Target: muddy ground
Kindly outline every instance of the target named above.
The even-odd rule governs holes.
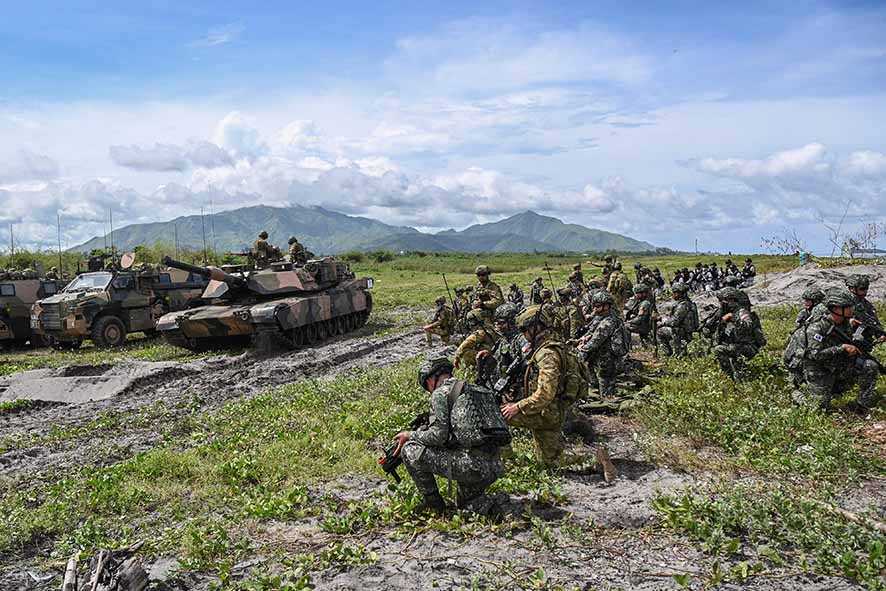
[[[470,588],[475,581],[482,588],[507,589],[534,585],[528,580],[540,567],[549,583],[584,589],[680,589],[674,575],[691,574],[693,588],[699,588],[716,561],[685,541],[654,526],[654,513],[649,501],[657,494],[699,484],[706,476],[682,474],[651,463],[639,447],[637,426],[619,417],[596,416],[592,418],[599,439],[607,443],[621,476],[609,486],[594,472],[569,472],[563,480],[567,504],[555,507],[526,498],[511,497],[504,506],[519,525],[508,531],[489,530],[468,538],[429,529],[406,540],[388,532],[367,534],[350,540],[378,554],[378,562],[366,566],[330,568],[312,576],[318,589],[377,589]],[[196,410],[212,410],[232,400],[249,397],[277,386],[308,378],[330,377],[357,368],[389,365],[427,351],[423,335],[414,329],[385,336],[373,336],[364,331],[338,338],[315,348],[265,357],[247,353],[234,357],[220,356],[187,363],[128,362],[111,366],[73,366],[25,373],[0,380],[0,397],[40,390],[48,401],[19,412],[0,415],[0,440],[12,443],[0,456],[0,477],[27,482],[69,467],[111,464],[160,444],[165,426]],[[263,534],[266,543],[295,552],[313,551],[332,540],[312,517],[299,521],[271,524]],[[0,564],[0,589],[59,589],[61,571],[39,566],[34,557],[23,557]],[[767,591],[781,589],[839,590],[862,589],[846,580],[798,574],[789,568],[751,579],[740,588]],[[766,305],[796,302],[809,280],[810,268],[767,277],[749,291],[756,302]],[[177,572],[173,555],[150,563],[153,589],[208,589],[213,578]],[[356,477],[314,486],[312,494],[364,499],[388,494],[385,480]],[[52,433],[85,426],[102,414],[136,413],[140,418],[111,429],[90,430],[87,437],[52,438]],[[865,483],[869,489],[846,497],[847,509],[883,505],[882,483]],[[255,556],[234,571],[243,574],[260,567],[268,557]],[[854,267],[847,272],[886,277],[886,269]],[[827,281],[841,282],[846,270],[827,270]],[[72,394],[78,404],[58,403]],[[591,451],[574,442],[577,451]]]

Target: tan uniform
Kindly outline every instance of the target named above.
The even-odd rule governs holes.
[[[290,262],[300,264],[304,264],[307,260],[307,255],[305,249],[303,245],[296,241],[289,246],[289,254]]]
[[[555,466],[565,447],[565,443],[562,431],[567,404],[558,398],[561,373],[561,356],[551,345],[557,341],[546,339],[534,352],[528,363],[524,379],[524,391],[529,395],[516,403],[521,411],[509,421],[509,426],[526,428],[531,431],[535,444],[538,457],[546,465]]]
[[[265,268],[269,263],[271,250],[270,246],[266,240],[259,238],[254,243],[252,251],[254,255],[256,266],[260,268]]]
[[[495,343],[494,339],[484,328],[480,328],[471,333],[459,346],[455,354],[455,362],[458,367],[467,369],[476,367],[476,357],[478,352],[485,349],[491,350]]]
[[[454,315],[449,306],[443,305],[437,309],[432,323],[428,325],[425,330],[428,343],[431,344],[432,340],[431,335],[435,334],[441,337],[443,343],[448,344],[451,335],[455,327],[455,320]]]
[[[491,320],[495,311],[505,300],[501,288],[494,281],[488,280],[485,286],[478,281],[474,291],[476,301],[480,301],[480,308],[484,317]],[[480,300],[480,294],[484,292],[489,296],[488,299]]]
[[[627,276],[622,271],[613,271],[609,279],[607,289],[612,295],[615,302],[615,307],[621,312],[624,308],[625,303],[631,296],[633,286]]]

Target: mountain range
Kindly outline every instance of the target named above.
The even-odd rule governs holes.
[[[610,250],[639,252],[656,250],[653,245],[626,236],[573,224],[567,224],[558,219],[527,211],[493,223],[473,225],[461,231],[451,229],[433,234],[421,232],[411,227],[389,225],[370,218],[350,216],[318,207],[273,207],[260,205],[216,213],[211,216],[183,216],[170,221],[128,225],[114,231],[114,245],[120,250],[130,250],[138,245],[163,243],[172,245],[176,239],[180,248],[202,249],[203,245],[204,227],[207,244],[223,251],[247,250],[262,229],[270,234],[269,241],[285,249],[289,235],[295,235],[310,250],[318,254],[335,254],[352,250],[370,251],[375,250],[443,252],[598,252]],[[86,252],[104,247],[108,240],[103,236],[98,236],[70,250]]]

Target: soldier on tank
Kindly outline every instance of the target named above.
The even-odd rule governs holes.
[[[759,318],[752,310],[749,298],[744,292],[733,287],[726,287],[717,291],[716,295],[721,305],[720,314],[713,327],[713,352],[722,370],[732,379],[737,381],[747,379],[747,362],[757,354],[765,345],[766,341]]]
[[[507,299],[508,303],[513,304],[518,310],[524,308],[524,294],[522,290],[518,287],[516,283],[512,283],[509,288]]]
[[[673,298],[676,302],[669,315],[661,318],[658,323],[658,338],[666,356],[685,356],[686,348],[698,326],[697,310],[694,303],[688,296],[689,286],[683,282],[672,285]]]
[[[60,278],[57,267],[53,266],[52,266],[49,271],[45,274],[45,278],[49,280],[56,280],[60,279]]]
[[[851,335],[851,321],[854,317],[857,301],[853,294],[840,290],[829,290],[823,302],[827,310],[827,314],[807,325],[805,330],[807,347],[804,358],[803,367],[806,384],[803,391],[795,391],[795,401],[813,403],[825,410],[830,410],[832,400],[855,385],[859,385],[859,392],[855,401],[849,406],[850,410],[865,414],[877,404],[879,396],[876,389],[876,385],[880,370],[876,362],[864,354],[864,339]]]
[[[397,444],[393,456],[402,455],[403,463],[424,499],[415,511],[442,514],[446,509],[446,504],[438,489],[435,476],[450,478],[457,483],[457,508],[492,517],[501,517],[501,508],[484,491],[505,473],[498,447],[492,445],[466,446],[463,442],[471,440],[469,431],[478,429],[468,404],[460,404],[461,397],[491,395],[487,390],[476,390],[476,386],[452,378],[453,366],[446,358],[435,358],[427,361],[420,366],[418,379],[422,388],[430,393],[429,424],[414,431],[399,432],[395,437]]]
[[[272,259],[272,252],[271,247],[268,242],[268,233],[265,231],[261,231],[257,240],[253,243],[252,254],[256,268],[263,269],[268,267]]]
[[[615,301],[612,295],[604,290],[600,290],[592,297],[593,314],[586,333],[578,342],[577,347],[585,359],[590,373],[590,382],[592,387],[597,387],[602,398],[615,395],[616,379],[623,369],[623,360],[630,350],[629,336],[620,315],[614,308]]]
[[[649,297],[650,293],[650,289],[647,284],[641,282],[633,287],[634,296],[625,304],[625,323],[629,331],[638,335],[642,343],[645,345],[651,344],[652,328],[654,309],[653,304]]]
[[[459,346],[454,356],[454,368],[459,369],[476,370],[478,352],[482,350],[491,350],[495,343],[494,333],[486,325],[483,317],[478,310],[471,310],[466,317],[466,328],[470,333]]]
[[[541,277],[536,277],[530,286],[530,292],[529,305],[538,305],[542,303],[541,293],[544,288],[543,282]]]
[[[299,243],[295,236],[291,236],[288,241],[289,247],[289,259],[292,264],[304,265],[308,261],[307,253],[303,245]]]
[[[451,336],[455,328],[455,317],[450,307],[446,305],[446,298],[441,296],[435,300],[436,308],[434,316],[431,322],[422,328],[426,334],[428,345],[432,344],[432,335],[439,335],[444,345],[448,345]]]

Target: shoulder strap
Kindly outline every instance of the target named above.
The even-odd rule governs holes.
[[[448,405],[451,412],[455,402],[460,395],[463,390],[465,385],[465,381],[461,380],[457,380],[450,389],[447,395]]]

